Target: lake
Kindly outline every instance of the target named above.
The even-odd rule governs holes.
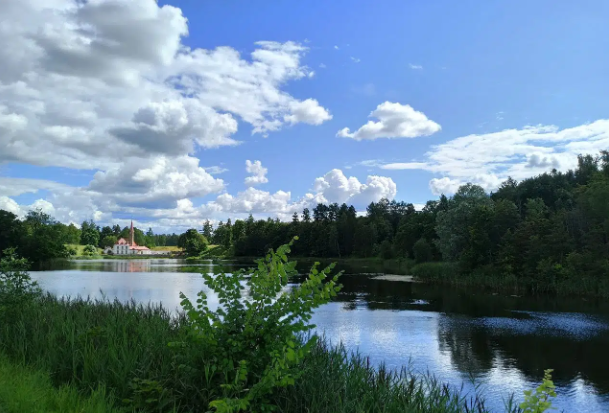
[[[514,392],[521,401],[523,390],[532,388],[540,383],[544,369],[552,368],[558,395],[555,405],[568,413],[609,411],[609,303],[605,301],[579,298],[527,297],[502,296],[401,281],[378,280],[373,274],[359,274],[352,266],[340,280],[344,287],[335,300],[317,309],[313,319],[318,331],[334,343],[341,342],[348,348],[370,357],[371,363],[397,368],[407,366],[418,372],[431,372],[440,379],[471,393],[477,385],[492,411],[503,412],[503,399]],[[170,259],[149,259],[145,260],[101,260],[71,261],[54,270],[30,272],[44,289],[60,296],[103,298],[101,291],[110,299],[160,303],[171,310],[179,307],[179,293],[183,292],[192,300],[201,289],[206,290],[199,272],[214,272],[211,261],[194,263]],[[225,269],[244,267],[240,262],[226,262]],[[370,269],[359,269],[362,273],[368,273]]]

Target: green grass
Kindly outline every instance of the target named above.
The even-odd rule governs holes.
[[[214,363],[198,347],[189,347],[178,356],[166,343],[183,340],[185,317],[181,315],[174,319],[163,307],[87,300],[60,300],[50,295],[45,296],[21,307],[15,315],[0,321],[0,352],[7,355],[13,363],[27,363],[31,368],[48,373],[55,388],[68,384],[84,394],[101,386],[108,391],[110,401],[119,405],[123,399],[134,399],[137,389],[150,391],[145,397],[149,402],[143,411],[166,412],[183,412],[206,411],[209,401],[217,397],[220,391],[213,371]],[[353,413],[379,411],[390,413],[397,412],[430,413],[485,412],[483,402],[474,395],[470,398],[428,376],[413,375],[406,371],[398,372],[371,368],[364,357],[350,355],[344,348],[328,346],[322,341],[301,365],[303,375],[294,386],[276,391],[271,397],[281,412]],[[132,387],[136,380],[149,380],[149,386]]]
[[[182,248],[175,246],[154,246],[156,247],[152,247],[151,250],[156,251],[164,251],[181,252],[182,250]]]
[[[113,407],[103,387],[100,387],[87,396],[80,394],[76,388],[69,386],[53,387],[50,377],[47,373],[29,368],[22,365],[10,362],[5,356],[0,354],[0,413],[117,413],[121,411]]]
[[[75,257],[79,259],[85,258],[89,258],[90,257],[84,255],[83,251],[85,247],[85,245],[75,244],[66,244],[67,247],[75,249],[77,253]],[[97,256],[91,257],[94,258],[100,258],[103,252],[103,248],[97,248]]]

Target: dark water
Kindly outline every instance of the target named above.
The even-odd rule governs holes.
[[[371,362],[397,368],[407,366],[416,371],[432,373],[455,386],[463,385],[465,392],[473,392],[477,384],[492,411],[503,412],[503,399],[514,392],[521,401],[523,390],[535,387],[541,380],[544,369],[552,368],[558,395],[555,405],[566,412],[609,412],[609,303],[595,300],[501,296],[400,281],[376,280],[373,275],[347,274],[340,280],[344,287],[336,300],[318,309],[313,319],[318,331],[335,343],[341,341],[348,347],[370,357]],[[53,271],[32,272],[32,276],[46,289],[60,296],[80,296],[102,297],[100,290],[110,299],[161,302],[170,309],[178,308],[180,291],[193,298],[200,289],[206,290],[199,272],[213,272],[212,262],[189,263],[167,259],[162,260],[109,260],[75,261]],[[237,263],[227,263],[227,269],[243,266]],[[215,304],[210,296],[210,306]]]

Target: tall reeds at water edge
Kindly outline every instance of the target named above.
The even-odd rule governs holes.
[[[173,412],[207,411],[209,402],[217,398],[220,390],[213,387],[214,361],[196,348],[191,349],[179,359],[168,343],[183,340],[187,321],[183,313],[175,315],[161,306],[82,299],[62,299],[46,294],[22,307],[18,313],[0,324],[0,352],[16,363],[22,363],[49,373],[54,386],[68,385],[86,394],[103,385],[115,407],[128,411]],[[270,396],[280,412],[354,412],[427,412],[431,413],[458,412],[486,412],[483,401],[475,395],[465,395],[429,375],[416,375],[406,370],[392,371],[382,367],[376,369],[370,366],[366,358],[351,354],[343,347],[329,345],[322,339],[300,365],[303,374],[292,386],[279,389]],[[509,406],[509,412],[518,410]]]

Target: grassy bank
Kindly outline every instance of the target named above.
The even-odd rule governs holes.
[[[197,256],[190,256],[185,259],[192,261],[200,260],[219,259],[225,259],[230,256],[230,252],[224,246],[220,245],[216,245],[212,244],[213,245],[208,245],[206,249],[201,253]]]
[[[149,249],[156,251],[167,251],[178,252],[182,252],[182,248],[175,246],[156,246]]]
[[[195,347],[180,357],[166,344],[184,338],[184,315],[173,320],[165,309],[158,307],[84,300],[60,300],[47,295],[24,306],[18,313],[0,324],[0,352],[8,356],[12,363],[27,363],[31,368],[48,373],[55,388],[70,382],[72,389],[94,398],[90,390],[104,386],[112,395],[107,400],[131,411],[137,408],[152,412],[181,412],[206,411],[209,402],[220,391],[213,386],[213,361]],[[345,348],[329,347],[321,341],[303,361],[301,366],[302,376],[293,386],[279,389],[270,396],[281,412],[403,412],[484,412],[483,403],[473,395],[462,395],[430,377],[412,375],[405,371],[393,372],[371,368],[364,357],[350,357]]]
[[[66,248],[67,247],[76,251],[76,253],[75,257],[80,258],[78,259],[83,258],[90,257],[84,253],[84,248],[86,247],[85,245],[75,244],[66,244]],[[102,253],[103,253],[103,249],[99,248],[96,248],[97,252],[96,257],[97,255],[97,258],[101,257]]]
[[[567,277],[563,278],[551,277],[542,280],[518,277],[511,274],[503,275],[491,269],[486,269],[471,273],[462,273],[457,263],[435,262],[416,264],[411,270],[412,274],[420,280],[425,282],[477,288],[482,288],[489,291],[498,292],[508,292],[514,294],[552,294],[564,296],[580,296],[609,298],[609,279],[597,279],[585,276],[577,277]]]
[[[65,385],[58,388],[53,386],[49,374],[43,371],[39,371],[10,361],[6,356],[0,354],[0,413],[121,413],[121,411],[113,406],[110,398],[103,387],[93,391],[87,396],[82,395],[74,386]]]

